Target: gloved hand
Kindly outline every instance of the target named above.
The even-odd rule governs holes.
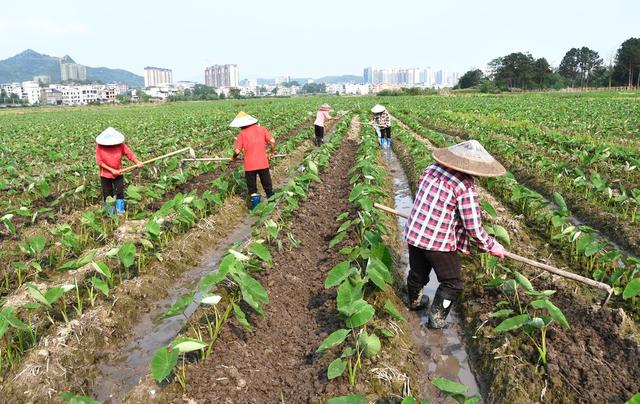
[[[490,254],[497,257],[501,259],[504,259],[504,255],[506,251],[504,247],[496,240],[494,238],[494,244],[490,250]]]

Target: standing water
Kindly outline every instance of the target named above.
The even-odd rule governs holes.
[[[197,266],[186,272],[175,282],[175,286],[169,289],[169,294],[151,311],[134,327],[128,345],[119,350],[117,354],[100,366],[101,375],[99,381],[93,389],[98,401],[112,403],[122,402],[127,393],[143,378],[149,373],[149,368],[153,354],[159,348],[167,345],[172,341],[185,325],[188,319],[197,309],[202,293],[196,293],[194,301],[185,311],[183,316],[176,316],[164,319],[158,319],[181,295],[192,292],[201,278],[208,273],[216,269],[219,262],[232,244],[246,240],[250,235],[253,218],[248,218],[242,223],[224,240],[219,243],[219,247],[210,252],[202,265]]]
[[[474,376],[470,369],[468,358],[462,339],[461,330],[457,313],[452,309],[447,320],[447,328],[436,330],[427,328],[427,322],[426,311],[421,311],[419,315],[413,315],[408,319],[411,337],[421,366],[421,383],[420,390],[423,397],[434,397],[435,390],[427,380],[439,377],[447,378],[464,384],[469,387],[468,396],[478,393],[479,389]],[[413,204],[413,198],[408,180],[396,155],[390,150],[385,150],[385,157],[393,178],[395,201],[395,209],[404,212],[409,212]],[[439,283],[434,272],[431,271],[429,283],[425,287],[424,292],[432,301]],[[406,244],[402,241],[400,254],[405,280],[409,270],[409,259]],[[398,216],[398,226],[401,232],[407,219]]]

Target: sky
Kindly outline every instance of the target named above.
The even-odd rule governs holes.
[[[0,61],[29,48],[53,56],[70,55],[76,62],[93,67],[124,68],[141,76],[146,65],[173,69],[174,80],[204,81],[204,67],[215,64],[238,63],[241,78],[268,78],[277,76],[308,77],[348,74],[361,75],[365,66],[445,69],[462,73],[472,68],[484,69],[490,60],[517,51],[528,51],[535,57],[545,57],[553,65],[558,65],[566,51],[573,47],[587,46],[599,52],[606,63],[625,39],[640,36],[640,0],[539,0],[535,1],[501,0],[392,0],[325,0],[315,1],[293,0],[182,0],[178,1],[150,0],[20,0],[0,3]]]

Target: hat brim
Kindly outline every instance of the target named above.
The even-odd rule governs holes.
[[[106,136],[102,134],[96,137],[96,143],[99,145],[106,146],[110,146],[122,144],[124,141],[124,135],[118,133],[110,136]]]
[[[381,113],[387,110],[386,109],[386,108],[381,106],[381,108],[377,108],[375,107],[371,109],[371,112],[374,113]]]
[[[437,162],[445,166],[458,171],[475,176],[484,177],[498,177],[506,174],[506,169],[496,160],[492,158],[490,162],[482,162],[464,158],[454,154],[446,148],[442,148],[433,150],[432,155]]]
[[[235,128],[239,128],[247,126],[252,125],[258,122],[257,119],[251,116],[247,116],[240,118],[236,118],[231,122],[229,126]]]

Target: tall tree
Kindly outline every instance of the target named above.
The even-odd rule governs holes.
[[[533,78],[536,84],[540,89],[544,88],[546,78],[553,73],[552,72],[550,65],[546,59],[547,58],[540,58],[536,59],[533,65]]]
[[[474,70],[469,70],[462,76],[460,78],[457,85],[458,88],[463,89],[473,87],[479,85],[483,77],[483,73],[479,68]]]
[[[563,77],[571,81],[571,87],[573,87],[578,77],[579,64],[578,60],[579,48],[571,48],[565,55],[562,60],[559,66],[558,73]]]
[[[533,57],[528,53],[517,52],[492,60],[488,66],[492,77],[499,87],[528,89],[533,82],[534,62]]]
[[[640,86],[640,38],[630,38],[623,42],[617,52],[616,57],[616,69],[622,71],[622,70],[626,71],[627,81],[628,87],[632,87],[634,82],[634,76],[637,72],[636,86]]]
[[[579,50],[578,57],[578,65],[580,73],[582,87],[588,86],[589,80],[593,74],[595,70],[600,69],[602,66],[603,60],[596,51],[592,50],[587,47],[583,47]]]

